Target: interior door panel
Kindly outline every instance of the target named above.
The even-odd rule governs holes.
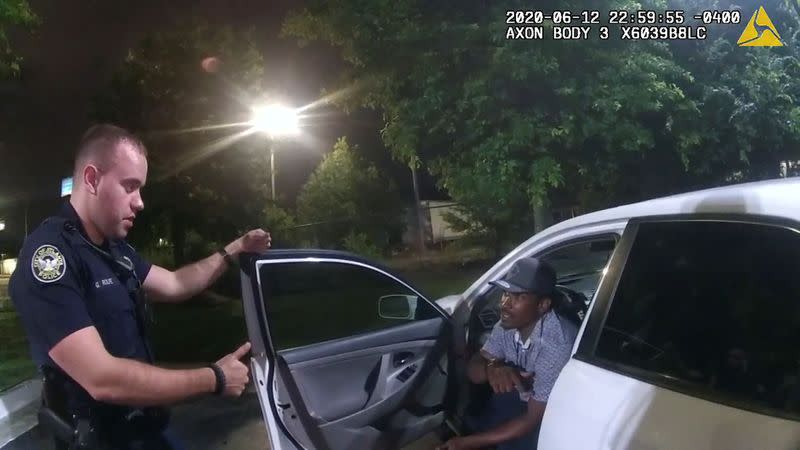
[[[444,324],[442,319],[430,319],[430,320],[411,322],[391,329],[387,329],[346,338],[283,351],[279,351],[289,365],[306,362],[332,355],[336,355],[370,349],[398,343],[416,340],[434,340],[440,336]]]
[[[350,342],[342,341],[319,344],[299,349],[280,352],[298,388],[300,397],[311,419],[331,449],[368,448],[390,448],[403,445],[421,437],[443,420],[443,406],[447,374],[439,362],[447,350],[436,341],[444,338],[444,319],[431,319],[357,337]],[[424,400],[437,405],[427,407],[414,399],[414,392],[427,385],[440,386],[435,392],[426,394]],[[395,414],[404,410],[404,415]]]
[[[436,334],[440,333],[442,322],[439,318],[411,324],[393,330],[380,332],[379,336],[369,335],[349,346],[341,342],[319,344],[311,349],[307,348],[279,353],[285,360],[300,389],[304,401],[311,415],[324,422],[334,422],[347,418],[347,426],[364,426],[374,421],[387,408],[391,408],[394,401],[404,396],[419,375],[420,369],[436,344]],[[427,340],[407,340],[408,336],[426,328],[428,332],[419,334],[431,334]],[[365,345],[371,342],[381,343],[377,345]],[[406,332],[407,327],[415,330]]]

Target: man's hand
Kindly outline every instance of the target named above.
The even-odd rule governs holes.
[[[225,356],[216,363],[222,370],[225,376],[226,383],[223,395],[233,397],[237,397],[241,395],[249,381],[249,370],[247,366],[240,361],[250,351],[251,345],[248,341],[232,353]]]
[[[493,365],[486,368],[488,382],[495,393],[507,393],[516,390],[520,391],[525,390],[529,390],[532,382],[533,374],[527,373],[522,373],[515,368],[503,365]]]
[[[246,233],[237,240],[238,244],[238,249],[240,252],[251,253],[262,253],[271,247],[271,238],[270,234],[262,229],[255,229]]]

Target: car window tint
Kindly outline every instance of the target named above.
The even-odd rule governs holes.
[[[293,263],[268,264],[261,266],[262,291],[265,299],[265,308],[269,315],[273,342],[278,350],[307,345],[382,329],[407,323],[411,320],[424,320],[439,316],[438,310],[422,299],[417,300],[413,319],[393,319],[381,318],[378,313],[379,298],[388,295],[414,295],[413,291],[391,277],[367,267],[348,263],[330,262],[299,262]]]
[[[667,383],[678,383],[716,399],[779,411],[800,412],[800,295],[800,233],[776,226],[727,222],[694,221],[645,223],[640,226],[599,338],[595,356],[630,368],[641,369]]]

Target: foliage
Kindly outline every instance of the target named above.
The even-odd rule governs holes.
[[[243,129],[232,128],[197,130],[202,127],[246,121],[249,109],[242,100],[257,98],[264,93],[261,84],[265,65],[251,31],[236,30],[228,26],[212,26],[200,20],[190,20],[169,30],[148,35],[131,50],[121,67],[117,70],[109,87],[99,94],[93,103],[92,117],[98,121],[110,121],[137,131],[143,136],[149,149],[150,173],[145,195],[146,208],[131,238],[148,245],[166,237],[173,245],[175,263],[179,265],[186,261],[189,244],[186,239],[189,231],[198,232],[205,240],[227,242],[249,227],[260,226],[265,203],[267,163],[258,135],[243,140],[230,137]],[[222,65],[217,72],[206,72],[201,67],[201,60],[215,56]]]
[[[5,79],[13,78],[19,75],[21,68],[22,58],[13,52],[7,34],[7,30],[12,27],[18,26],[30,29],[39,24],[39,19],[30,7],[28,0],[0,0],[0,80]]]
[[[697,87],[691,94],[699,97],[703,106],[698,157],[692,161],[696,172],[716,183],[744,181],[776,177],[780,160],[797,160],[800,146],[800,129],[797,124],[800,117],[800,85],[797,81],[800,70],[797,52],[799,15],[795,0],[764,6],[787,46],[779,48],[738,48],[735,43],[741,30],[726,30],[720,26],[719,37],[710,45],[698,46],[694,54],[678,49],[674,55],[697,76]],[[746,22],[761,3],[749,0],[741,2],[742,20]]]
[[[302,236],[296,227],[297,223],[297,219],[293,213],[287,209],[281,207],[271,201],[266,208],[263,214],[263,228],[271,233],[272,243],[273,248],[285,248],[301,246]]]
[[[366,163],[357,153],[357,146],[350,146],[343,136],[335,143],[333,151],[326,156],[303,187],[297,201],[298,217],[302,223],[321,223],[321,226],[310,227],[318,246],[339,248],[345,244],[345,238],[352,232],[363,233],[376,248],[384,250],[396,242],[404,226],[401,213],[401,204],[394,185],[381,174],[374,165]]]
[[[365,233],[352,231],[342,240],[342,245],[343,249],[358,255],[373,259],[377,259],[381,257],[383,252],[374,243],[373,244]]]
[[[529,3],[520,0],[503,2],[464,1],[456,8],[442,2],[337,0],[311,2],[285,19],[282,33],[302,45],[320,40],[339,50],[348,67],[339,87],[356,88],[340,103],[347,111],[364,106],[384,112],[383,141],[398,160],[423,166],[436,175],[445,189],[494,241],[516,242],[533,230],[535,211],[551,206],[578,205],[588,210],[720,183],[776,176],[779,160],[798,157],[796,58],[785,49],[741,48],[734,46],[741,29],[713,29],[710,41],[664,43],[593,39],[577,42],[506,40],[505,10],[529,9]],[[693,1],[657,1],[605,0],[592,4],[604,14],[611,9],[686,9],[688,18],[699,8]],[[786,26],[787,5],[769,11],[788,39],[795,41],[794,28]],[[586,10],[584,2],[562,0],[548,4],[548,10]],[[758,5],[748,0],[742,9],[745,22]],[[717,8],[731,8],[729,2],[717,2]]]

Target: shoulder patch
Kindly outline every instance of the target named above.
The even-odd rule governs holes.
[[[37,248],[33,254],[31,262],[31,268],[33,276],[38,280],[44,283],[49,283],[57,281],[62,278],[66,270],[66,262],[63,255],[58,248],[53,245],[46,244]]]

